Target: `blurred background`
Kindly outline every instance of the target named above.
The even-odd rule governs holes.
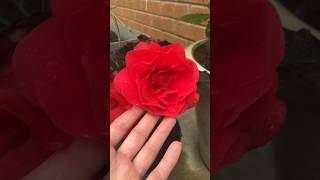
[[[288,114],[287,118],[278,136],[271,142],[265,146],[248,153],[238,162],[217,173],[213,180],[302,180],[320,180],[320,133],[319,129],[320,125],[320,40],[320,1],[316,0],[270,0],[275,7],[281,19],[286,43],[286,47],[285,58],[279,68],[280,87],[279,92],[279,96],[286,102]]]
[[[33,16],[41,14],[49,14],[50,12],[50,7],[48,1],[49,0],[1,0],[0,5],[0,32],[4,31],[18,22],[32,17]]]
[[[279,96],[287,102],[288,117],[280,133],[274,140],[265,146],[247,153],[240,161],[218,172],[213,179],[218,180],[305,180],[320,180],[320,133],[319,129],[320,121],[320,0],[270,0],[280,15],[286,42],[286,51],[284,60],[279,69],[280,85]],[[158,40],[165,40],[171,43],[179,42],[186,47],[198,41],[206,38],[206,28],[207,22],[202,22],[197,24],[184,22],[179,19],[183,16],[192,13],[209,14],[208,0],[111,0],[117,4],[113,10],[122,22],[120,30],[121,34],[121,41],[127,41],[136,40],[141,33]],[[12,51],[12,47],[34,27],[45,19],[50,16],[50,8],[47,0],[0,0],[0,64],[3,60],[3,56],[8,54],[7,50]],[[195,109],[191,109],[181,116],[179,121],[182,133],[183,153],[170,179],[199,180],[211,178],[209,172],[199,153],[197,119]],[[117,32],[117,27],[111,24],[110,35]],[[111,43],[116,43],[118,39],[116,34]]]
[[[1,0],[0,5],[0,68],[5,64],[11,63],[11,56],[14,51],[16,44],[28,34],[32,29],[38,25],[50,16],[50,8],[48,0]]]

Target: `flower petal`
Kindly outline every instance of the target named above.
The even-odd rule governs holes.
[[[135,105],[139,104],[140,103],[140,99],[138,97],[138,90],[133,79],[130,77],[128,72],[126,68],[124,68],[118,73],[114,79],[114,82],[115,88],[130,104]]]

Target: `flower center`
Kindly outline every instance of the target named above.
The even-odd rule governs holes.
[[[160,68],[156,68],[151,72],[150,79],[150,83],[153,88],[158,89],[164,87],[168,84],[170,83],[170,72],[166,69]]]

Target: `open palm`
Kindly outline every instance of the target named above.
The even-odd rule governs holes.
[[[110,179],[115,180],[121,180],[128,179],[137,180],[142,179],[147,171],[154,161],[160,149],[177,121],[173,118],[164,118],[164,119],[150,137],[150,134],[156,125],[160,117],[154,116],[148,113],[144,114],[143,110],[134,106],[133,108],[124,113],[113,122],[110,127]],[[181,143],[176,141],[170,145],[161,161],[153,171],[147,177],[148,180],[166,180],[176,163],[181,153]],[[137,124],[131,131],[129,130],[136,124]]]

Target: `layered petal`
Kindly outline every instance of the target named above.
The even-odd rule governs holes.
[[[198,100],[197,87],[197,83],[199,78],[199,74],[196,65],[190,60],[185,58],[185,53],[181,45],[175,44],[161,47],[157,44],[152,42],[150,43],[139,43],[134,50],[127,53],[126,58],[126,67],[117,74],[114,80],[116,89],[123,95],[130,104],[139,106],[145,109],[152,114],[166,116],[176,117],[187,109],[195,105]]]

